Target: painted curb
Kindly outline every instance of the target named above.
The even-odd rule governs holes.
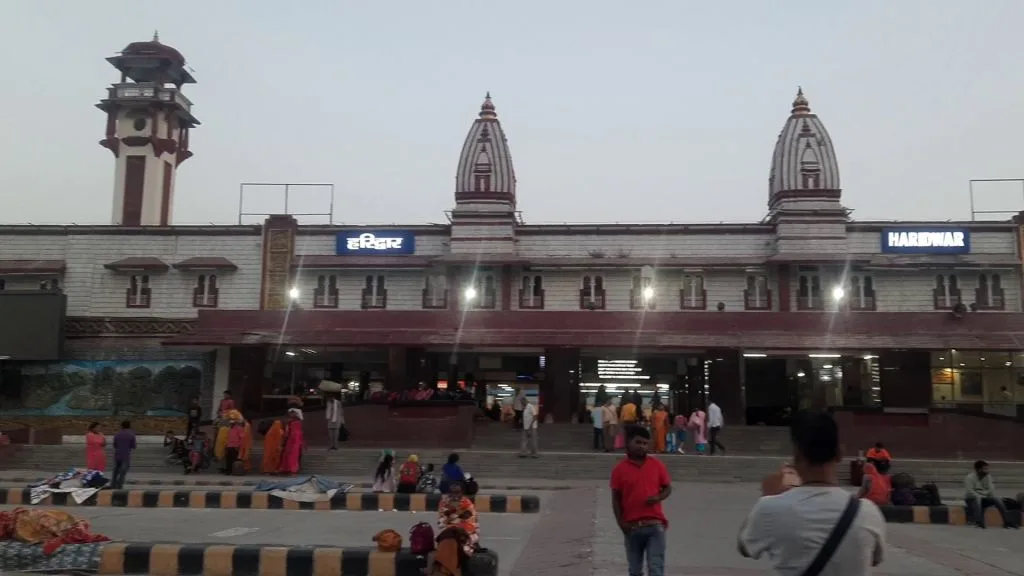
[[[428,556],[411,554],[408,550],[397,552],[379,552],[374,548],[296,547],[188,544],[110,543],[102,547],[98,574],[110,576],[118,575],[187,576],[289,576],[299,574],[322,576],[421,576],[428,563]],[[498,555],[490,550],[481,550],[474,555],[463,572],[469,576],[497,576]]]
[[[404,511],[427,512],[437,511],[442,496],[437,494],[392,494],[352,492],[335,495],[332,499],[314,502],[301,502],[284,499],[266,492],[185,490],[109,490],[103,489],[81,503],[76,503],[69,493],[51,493],[49,497],[39,502],[39,506],[156,508],[258,509],[283,510],[336,511]],[[534,495],[497,495],[491,494],[472,497],[479,513],[537,513],[540,509],[540,498]],[[31,505],[31,488],[0,488],[0,505]]]

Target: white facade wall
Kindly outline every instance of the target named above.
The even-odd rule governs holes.
[[[760,258],[769,256],[769,250],[775,239],[773,234],[729,234],[725,233],[687,234],[676,233],[656,234],[538,234],[530,233],[517,236],[517,254],[524,257],[570,257],[581,258],[592,257],[596,251],[607,257],[659,258],[714,257],[719,256]]]
[[[197,311],[192,305],[192,292],[199,274],[217,274],[220,309],[258,309],[261,271],[261,235],[216,236],[93,234],[48,235],[11,235],[0,240],[0,259],[43,260],[65,260],[66,269],[60,280],[68,299],[68,316],[184,318],[196,317]],[[103,265],[130,257],[157,257],[169,265],[197,256],[226,258],[238,266],[238,271],[179,271],[173,268],[165,272],[148,272],[152,296],[150,308],[129,308],[125,306],[130,273],[121,273],[106,269]],[[42,277],[13,276],[5,278],[9,289],[24,287],[36,289]]]
[[[129,257],[155,256],[170,265],[195,256],[221,256],[235,263],[238,271],[217,271],[220,309],[259,309],[262,239],[261,235],[147,234],[68,233],[42,234],[10,234],[0,237],[0,260],[64,260],[67,269],[59,280],[67,295],[69,316],[181,318],[194,318],[198,310],[192,306],[192,292],[199,272],[166,271],[149,273],[152,296],[151,308],[127,308],[124,301],[130,274],[108,270],[103,265]],[[641,271],[637,268],[599,268],[602,260],[591,253],[599,250],[605,258],[629,258],[638,262],[649,261],[655,268],[656,311],[680,310],[679,291],[685,274],[703,274],[709,313],[721,302],[727,311],[744,311],[744,291],[747,275],[767,275],[773,311],[780,308],[777,278],[770,265],[763,272],[745,271],[741,266],[698,269],[673,263],[671,259],[725,259],[758,261],[771,256],[773,235],[763,234],[558,234],[525,233],[517,239],[517,256],[528,259],[574,258],[594,260],[593,268],[539,268],[512,271],[510,300],[512,310],[518,310],[523,274],[542,275],[546,310],[579,311],[579,293],[584,275],[603,275],[607,310],[630,310],[631,279]],[[978,273],[1000,274],[1007,311],[1022,312],[1020,278],[1018,267],[1003,264],[1001,270],[900,269],[868,270],[873,279],[878,312],[934,311],[932,296],[936,274],[957,274],[964,304],[974,303]],[[421,310],[426,274],[444,274],[443,267],[431,270],[410,269],[354,270],[306,270],[299,272],[300,305],[312,309],[317,276],[335,274],[339,291],[339,310],[359,310],[366,275],[385,275],[389,310]],[[973,231],[972,255],[1013,255],[1017,249],[1013,232]],[[335,234],[298,234],[296,255],[335,255]],[[880,231],[851,231],[848,237],[849,254],[880,254]],[[441,256],[448,253],[450,240],[446,234],[417,235],[416,255]],[[821,267],[822,298],[829,301],[832,288],[841,281],[842,267]],[[37,289],[46,276],[5,276],[6,289]],[[790,310],[798,310],[799,266],[790,266]],[[449,288],[449,305],[462,296],[468,277]],[[494,269],[498,310],[502,301],[501,269]]]

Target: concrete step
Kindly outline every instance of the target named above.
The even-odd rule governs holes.
[[[462,467],[485,484],[489,478],[519,478],[569,480],[605,480],[622,455],[613,453],[557,452],[542,453],[539,459],[521,459],[512,451],[466,451],[460,453]],[[776,472],[785,459],[777,456],[699,456],[663,455],[663,459],[675,479],[705,482],[760,482],[765,475]],[[302,472],[337,477],[370,478],[381,453],[377,450],[347,449],[336,451],[313,448],[304,455]],[[84,464],[84,449],[79,446],[21,446],[5,469],[22,469],[53,473]],[[960,485],[972,465],[969,461],[898,460],[892,471],[912,473],[918,483],[931,482],[951,486]],[[166,463],[163,448],[142,445],[133,456],[132,471],[179,474],[182,467]],[[997,485],[1024,485],[1024,463],[991,462]],[[446,460],[448,452],[418,451],[421,463],[432,463],[439,468]],[[841,479],[848,481],[849,467],[846,463],[840,468]],[[258,467],[261,451],[254,451],[253,464]],[[404,461],[407,452],[398,452],[398,462]]]

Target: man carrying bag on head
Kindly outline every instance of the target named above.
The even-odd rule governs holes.
[[[776,573],[789,576],[865,576],[873,573],[872,568],[883,562],[885,543],[885,520],[879,508],[870,501],[857,499],[839,485],[837,467],[841,461],[837,426],[832,417],[825,413],[797,414],[791,429],[791,438],[794,449],[794,468],[800,479],[800,486],[783,488],[781,494],[764,496],[756,504],[740,530],[738,545],[740,555],[756,559],[766,555],[772,560]]]

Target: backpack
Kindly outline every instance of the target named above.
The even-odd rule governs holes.
[[[409,484],[416,485],[419,479],[419,468],[418,464],[411,462],[407,462],[402,465],[399,471],[399,484]]]
[[[410,550],[413,554],[420,555],[426,555],[433,551],[435,547],[434,531],[430,524],[426,522],[420,522],[410,528],[409,537]]]

